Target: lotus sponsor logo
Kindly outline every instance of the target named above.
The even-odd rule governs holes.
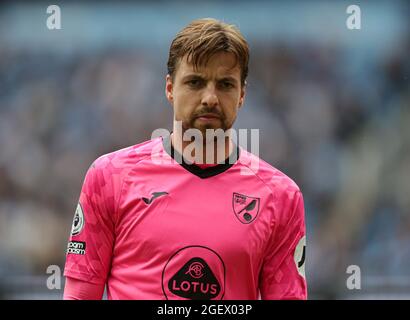
[[[163,271],[162,282],[163,290],[164,294],[167,299],[182,299],[201,300],[222,299],[224,294],[225,278],[225,267],[223,262],[219,255],[210,248],[199,246],[190,246],[179,250],[171,257],[165,266]]]

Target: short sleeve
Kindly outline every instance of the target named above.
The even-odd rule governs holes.
[[[101,300],[103,296],[104,292],[104,284],[96,284],[75,279],[66,276],[66,279],[64,291],[63,300]]]
[[[305,277],[306,234],[304,213],[304,203],[302,193],[298,190],[296,191],[289,191],[285,198],[284,203],[280,208],[280,212],[278,221],[272,223],[272,235],[264,259],[259,281],[261,296],[261,300],[280,300],[278,299],[291,300],[298,299],[303,300],[307,299],[307,285]]]
[[[86,173],[79,200],[75,213],[67,248],[64,275],[72,278],[97,284],[105,283],[110,269],[115,235],[114,237],[115,223],[114,215],[115,209],[115,198],[109,170],[107,168],[109,163],[100,158],[96,160]]]

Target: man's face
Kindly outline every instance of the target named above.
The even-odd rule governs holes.
[[[213,55],[205,66],[200,66],[196,71],[191,63],[188,63],[186,57],[180,60],[173,81],[168,74],[166,81],[166,95],[169,102],[173,105],[174,111],[174,120],[182,122],[183,131],[192,128],[199,129],[204,136],[207,129],[221,129],[226,130],[232,127],[237,115],[238,108],[242,105],[245,93],[245,88],[241,86],[241,71],[239,65],[236,64],[235,56],[230,53],[221,52]]]

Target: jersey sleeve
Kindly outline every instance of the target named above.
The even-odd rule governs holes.
[[[272,223],[272,234],[264,260],[262,267],[260,279],[260,291],[262,300],[295,300],[293,299],[303,300],[307,299],[307,286],[305,276],[305,266],[306,234],[304,214],[304,205],[302,193],[298,190],[287,193],[278,220]]]
[[[64,276],[96,284],[105,284],[110,268],[114,242],[115,219],[114,215],[115,211],[115,203],[114,188],[111,180],[112,176],[108,167],[110,163],[108,159],[98,158],[88,170],[84,180],[75,214],[67,248]]]
[[[103,296],[104,292],[104,284],[96,284],[79,280],[74,278],[66,277],[66,279],[64,291],[63,300],[101,300]]]

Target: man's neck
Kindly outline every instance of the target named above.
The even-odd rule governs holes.
[[[204,140],[202,143],[193,141],[183,141],[183,134],[179,134],[174,132],[171,135],[171,142],[174,149],[184,157],[184,160],[188,160],[188,162],[193,162],[199,164],[211,164],[215,165],[220,163],[224,163],[228,157],[232,154],[234,146],[230,138],[231,137],[225,137],[223,143],[216,143],[218,142],[213,140],[208,142]]]

